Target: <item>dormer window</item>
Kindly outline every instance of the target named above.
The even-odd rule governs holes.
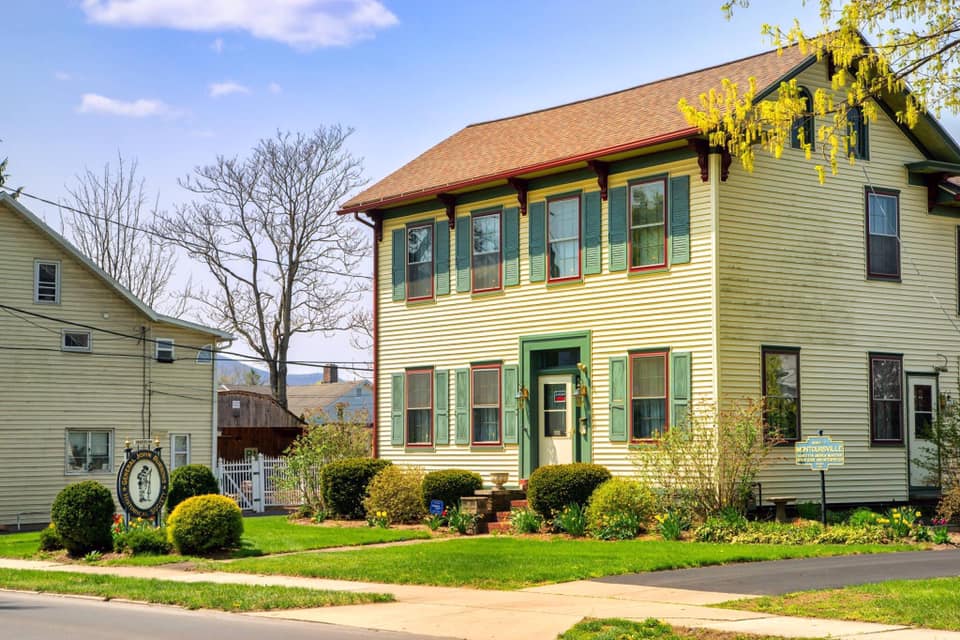
[[[156,361],[168,363],[174,362],[174,340],[158,338],[155,342],[156,346]]]
[[[59,261],[52,261],[36,260],[34,271],[34,302],[46,304],[60,304],[60,265]]]

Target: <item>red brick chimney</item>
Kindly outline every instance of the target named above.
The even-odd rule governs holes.
[[[323,367],[323,383],[334,383],[338,382],[338,369],[336,365],[332,364],[328,364]]]

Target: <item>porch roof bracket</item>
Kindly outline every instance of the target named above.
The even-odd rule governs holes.
[[[456,212],[456,195],[442,193],[437,195],[437,197],[445,207],[448,220],[449,228],[454,230],[455,226]]]
[[[606,202],[608,194],[608,185],[609,163],[598,160],[589,160],[587,163],[588,167],[597,175],[597,182],[600,189],[601,200]]]
[[[513,177],[507,179],[508,183],[517,193],[517,198],[521,215],[525,216],[527,212],[527,203],[528,181],[520,178]]]
[[[710,148],[708,142],[703,139],[694,139],[689,142],[689,147],[696,152],[698,166],[700,170],[701,182],[708,182],[709,178],[709,167],[708,156]]]
[[[383,239],[383,215],[381,210],[375,209],[371,209],[364,212],[373,222],[372,227],[373,227],[375,240],[380,243]]]

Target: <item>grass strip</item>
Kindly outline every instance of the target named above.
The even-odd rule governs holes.
[[[295,587],[225,584],[206,582],[187,582],[53,571],[0,569],[0,588],[48,593],[97,596],[108,600],[118,598],[142,602],[179,606],[189,609],[214,609],[232,612],[265,611],[269,610],[324,607],[394,601],[390,594],[329,591]]]
[[[365,545],[406,540],[431,538],[430,533],[422,529],[385,529],[374,527],[346,527],[305,525],[291,522],[284,516],[262,516],[244,518],[244,534],[241,542],[242,547],[232,554],[236,557],[243,557],[345,546]]]
[[[301,576],[390,583],[472,587],[509,590],[544,584],[630,573],[754,561],[898,551],[916,548],[899,545],[744,545],[638,540],[611,542],[587,540],[492,537],[455,539],[428,545],[411,545],[318,554],[304,554],[244,559],[204,564],[203,569],[247,573]]]
[[[31,558],[37,554],[40,542],[40,531],[23,532],[0,534],[0,557],[6,558],[25,559]]]
[[[695,629],[683,627],[672,627],[655,619],[650,618],[641,622],[615,618],[585,619],[561,635],[558,640],[644,640],[648,639],[671,640],[779,640],[781,636],[758,635],[719,631],[708,629]]]
[[[839,589],[799,592],[776,597],[765,597],[723,603],[715,606],[791,616],[801,616],[915,626],[944,630],[960,631],[960,577],[916,580],[900,580],[854,586]]]

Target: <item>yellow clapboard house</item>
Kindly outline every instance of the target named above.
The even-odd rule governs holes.
[[[726,78],[745,86],[751,76],[767,96],[792,77],[808,91],[830,86],[827,65],[794,49],[760,55],[567,105],[466,127],[351,199],[341,208],[375,227],[375,283],[376,443],[378,456],[429,470],[454,467],[478,471],[488,483],[492,472],[507,472],[513,485],[542,465],[575,461],[599,462],[621,476],[636,473],[629,450],[676,424],[692,402],[766,396],[771,415],[791,442],[823,432],[846,443],[846,465],[830,471],[830,502],[905,500],[929,481],[910,461],[921,453],[940,395],[957,395],[958,315],[958,206],[960,149],[930,116],[908,131],[897,124],[887,103],[874,123],[851,115],[857,133],[856,163],[822,185],[801,149],[786,149],[779,161],[760,154],[750,174],[686,123],[676,105],[682,97],[692,102]],[[792,446],[778,448],[761,477],[764,495],[819,496],[819,476],[794,464]]]
[[[48,523],[50,507],[58,492],[68,484],[93,479],[114,490],[127,441],[158,443],[168,470],[189,463],[214,464],[216,430],[214,352],[230,336],[220,331],[158,314],[127,291],[17,200],[0,193],[0,460],[0,526]]]

